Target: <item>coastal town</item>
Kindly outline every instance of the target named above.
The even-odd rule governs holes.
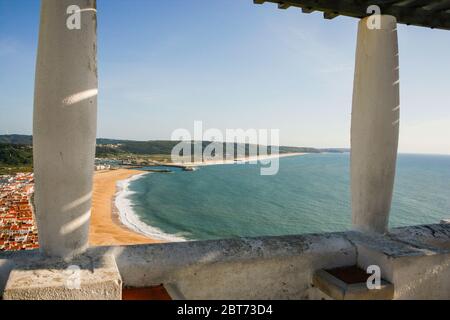
[[[37,228],[31,203],[34,190],[34,177],[33,173],[19,173],[14,175],[0,175],[0,251],[8,251],[31,250],[35,249],[39,247],[38,240]]]

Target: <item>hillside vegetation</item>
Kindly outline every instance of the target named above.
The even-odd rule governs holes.
[[[97,157],[103,157],[123,155],[127,154],[144,155],[170,155],[175,146],[181,142],[177,141],[124,141],[100,139],[97,142]],[[229,153],[231,154],[231,150],[235,149],[235,155],[244,153],[248,154],[251,147],[249,144],[241,144],[223,143],[222,146],[224,154]],[[312,148],[294,147],[279,147],[279,153],[320,153],[320,150]],[[196,142],[185,142],[186,150],[190,147],[192,151],[195,144],[199,144]],[[202,144],[202,150],[212,143],[205,140]],[[268,148],[268,153],[271,153],[271,147]],[[254,144],[253,147],[257,147]]]
[[[137,156],[148,156],[157,158],[157,156],[167,159],[170,154],[179,141],[139,141],[106,139],[97,139],[96,157],[101,158],[115,158],[122,159]],[[10,171],[14,168],[30,169],[33,161],[32,146],[32,136],[22,135],[0,135],[0,172]],[[332,152],[346,152],[346,149],[321,149],[302,147],[287,147],[283,146],[279,148],[279,153],[309,153]],[[249,150],[256,145],[223,143],[223,154],[231,153],[231,150],[235,149],[235,155],[244,153],[248,156]],[[191,147],[191,151],[197,142],[185,142],[187,148]],[[202,146],[202,150],[211,143],[204,141]],[[267,153],[271,154],[271,149],[269,146]]]
[[[29,145],[16,145],[10,144],[0,143],[0,174],[11,174],[19,172],[30,172],[32,169],[32,147]]]
[[[0,144],[0,165],[9,166],[17,166],[32,165],[32,147],[28,145]]]

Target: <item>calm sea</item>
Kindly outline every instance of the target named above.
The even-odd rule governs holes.
[[[349,175],[349,154],[312,154],[308,155],[280,159],[280,172],[274,176],[261,176],[259,166],[246,164],[224,165],[201,167],[198,171],[190,172],[176,171],[170,174],[156,173],[146,175],[130,182],[128,195],[129,205],[126,210],[132,210],[143,223],[158,229],[168,236],[182,237],[189,240],[196,239],[213,239],[246,236],[281,235],[349,230],[351,223]],[[437,223],[444,218],[450,218],[450,156],[408,155],[399,155],[394,198],[390,221],[390,227],[431,223]]]

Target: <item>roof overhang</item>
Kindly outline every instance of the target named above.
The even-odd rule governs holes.
[[[369,6],[376,5],[380,7],[382,14],[396,16],[398,23],[402,24],[441,29],[450,30],[450,0],[282,0],[254,0],[254,3],[259,4],[266,2],[277,3],[279,9],[286,9],[290,7],[296,7],[301,8],[304,13],[310,13],[316,11],[324,12],[324,18],[331,19],[340,15],[358,18],[363,18],[372,14],[372,12],[367,12]]]

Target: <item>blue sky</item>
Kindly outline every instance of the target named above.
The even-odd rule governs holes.
[[[320,147],[348,147],[350,139],[350,121],[357,20],[343,17],[325,21],[320,14],[303,14],[297,9],[279,10],[272,4],[254,5],[252,0],[98,0],[99,38],[99,112],[98,137],[147,140],[156,139],[168,139],[176,128],[193,129],[194,120],[203,120],[205,128],[268,128],[280,129],[281,144]],[[400,152],[450,154],[450,32],[399,25],[401,81],[401,123]],[[39,17],[39,0],[0,0],[0,133],[31,133],[34,75]]]

